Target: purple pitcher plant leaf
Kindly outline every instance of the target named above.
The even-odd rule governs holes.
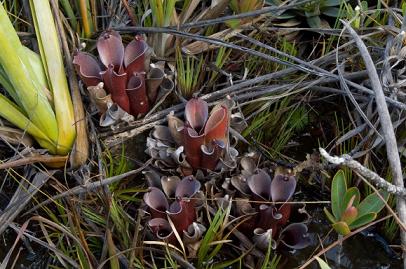
[[[101,34],[96,43],[98,53],[101,64],[90,54],[83,52],[76,52],[73,62],[77,72],[86,86],[96,86],[99,82],[104,82],[106,91],[110,93],[112,101],[117,104],[128,113],[136,117],[147,113],[154,102],[158,99],[161,94],[167,94],[168,90],[172,90],[174,86],[173,82],[165,76],[163,69],[157,68],[152,68],[150,73],[146,73],[149,69],[149,57],[145,57],[149,47],[139,34],[124,48],[120,34],[113,30],[107,30]]]
[[[275,236],[278,231],[278,222],[282,217],[282,216],[277,210],[274,206],[262,204],[259,208],[259,218],[256,227],[258,227],[266,230],[268,229],[272,229]]]
[[[169,150],[171,156],[176,163],[176,164],[187,167],[190,167],[186,160],[185,160],[183,152],[184,150],[183,146],[181,146],[173,150]]]
[[[210,147],[203,145],[201,147],[201,167],[210,170],[214,171],[218,163],[218,161],[222,154],[225,149],[226,146],[223,141],[219,140],[213,140]]]
[[[240,161],[240,165],[242,169],[242,174],[245,176],[250,176],[255,173],[255,172],[257,168],[256,164],[252,158],[248,157],[242,157]]]
[[[205,193],[204,195],[203,191],[199,191],[193,196],[194,200],[194,206],[196,210],[197,210],[203,207],[204,205],[205,207]]]
[[[208,118],[208,107],[207,102],[199,98],[193,98],[187,102],[185,109],[185,117],[187,122],[190,126],[192,128],[199,134],[200,134],[204,127]]]
[[[111,64],[116,72],[120,72],[124,58],[124,47],[120,36],[113,31],[106,31],[100,35],[97,41],[97,48],[101,62],[102,62],[107,69]]]
[[[148,191],[144,195],[144,201],[146,205],[150,208],[152,217],[155,218],[166,218],[166,212],[169,208],[169,205],[164,193],[159,189],[155,187],[149,187]]]
[[[171,220],[172,220],[177,231],[180,233],[188,228],[189,225],[193,223],[196,219],[196,211],[194,205],[194,200],[189,199],[185,198],[181,198],[183,199],[178,199],[171,204],[168,212],[167,213]]]
[[[121,41],[122,41],[122,37],[121,36],[118,32],[111,29],[107,29],[109,30],[104,31],[110,34],[111,35],[112,35],[117,38]]]
[[[168,123],[168,127],[172,137],[177,145],[182,145],[182,140],[183,142],[182,135],[184,126],[184,122],[175,116],[174,117],[173,113],[170,113],[167,117]]]
[[[306,225],[302,223],[292,223],[283,229],[281,232],[280,238],[282,243],[288,247],[294,249],[302,249],[306,247],[310,244],[310,239],[308,235],[308,229]]]
[[[241,193],[243,197],[249,197],[249,196],[251,193],[250,189],[248,185],[247,180],[244,176],[240,175],[236,175],[236,176],[231,177],[231,182],[232,186],[236,189]]]
[[[165,192],[165,193],[155,187],[149,187],[148,192],[144,194],[144,202],[149,208],[152,218],[161,218],[166,220],[167,216],[171,219],[179,234],[188,229],[188,228],[196,219],[195,199],[192,198],[199,193],[201,185],[193,176],[186,177],[181,180],[175,176],[170,177],[165,177],[161,178],[161,185]],[[176,197],[176,199],[169,205],[167,197]],[[164,196],[166,192],[167,196]]]
[[[200,189],[201,185],[199,181],[197,180],[192,176],[187,176],[182,179],[179,183],[176,188],[175,197],[178,198],[192,198]]]
[[[272,249],[274,249],[276,248],[276,244],[274,240],[272,240],[274,234],[272,229],[269,229],[265,230],[261,228],[257,228],[253,230],[254,237],[253,235],[253,240],[256,246],[260,249],[264,251],[265,251],[268,249],[270,242],[272,245]]]
[[[163,188],[162,187],[161,182],[161,177],[156,171],[152,170],[144,170],[146,171],[142,171],[142,173],[145,177],[147,180],[148,186],[151,187],[155,187],[159,189]]]
[[[148,223],[148,225],[155,236],[159,239],[172,244],[176,243],[176,237],[171,227],[169,222],[165,219],[161,218],[152,218]]]
[[[152,132],[152,136],[160,141],[162,141],[166,144],[173,144],[174,142],[170,129],[168,127],[160,125],[159,125],[155,127],[155,128]]]
[[[112,104],[112,105],[108,107],[107,111],[103,114],[101,115],[99,123],[100,126],[105,127],[110,126],[118,122],[124,117],[125,117],[126,113],[122,108],[115,103]]]
[[[166,96],[171,93],[174,88],[174,83],[171,79],[164,77],[160,86],[159,87],[159,91],[156,98],[158,100],[162,99]]]
[[[100,73],[102,71],[100,67],[99,63],[96,58],[92,55],[88,53],[84,52],[77,52],[74,56],[73,61],[76,71],[79,75],[81,79],[86,86],[86,87],[93,86],[97,86],[102,80]]]
[[[168,142],[158,138],[157,139],[168,145],[166,152],[174,152],[174,148],[183,150],[176,156],[172,154],[175,158],[175,162],[180,167],[174,167],[178,172],[180,171],[184,176],[193,174],[200,171],[203,173],[221,173],[224,171],[229,171],[237,167],[237,161],[238,151],[229,145],[228,138],[229,121],[227,108],[223,105],[219,107],[209,115],[207,103],[203,100],[198,98],[193,98],[186,103],[185,110],[185,121],[180,120],[171,113],[167,116],[170,133],[176,145],[170,144]],[[158,144],[149,144],[148,152],[153,154],[157,149]],[[160,87],[165,84],[165,77]]]
[[[170,216],[174,223],[176,228],[179,232],[185,230],[190,224],[196,220],[195,199],[192,199],[196,194],[199,190],[201,186],[200,182],[196,180],[193,176],[184,177],[177,185],[175,193],[176,201],[171,204],[169,216]]]
[[[168,177],[164,176],[161,180],[162,190],[163,190],[167,197],[175,197],[175,195],[176,189],[179,184],[180,180],[181,181],[179,177],[175,176],[172,176]]]
[[[235,201],[236,205],[234,209],[235,211],[235,216],[240,218],[243,217],[244,219],[240,225],[239,226],[239,230],[243,231],[247,233],[251,233],[254,228],[257,227],[258,219],[258,213],[255,208],[253,208],[249,202],[249,199],[238,199],[236,200]]]
[[[189,127],[185,127],[183,130],[184,135],[183,139],[184,143],[184,148],[187,160],[193,168],[197,168],[200,167],[201,157],[201,147],[204,143],[204,135],[199,135],[195,130],[195,129]]]
[[[129,80],[128,85],[128,89],[126,89],[127,93],[130,103],[131,109],[131,113],[132,115],[143,114],[147,113],[149,109],[149,102],[147,96],[144,77],[138,73],[135,74],[137,75],[133,75]]]
[[[202,238],[206,230],[206,227],[200,223],[194,222],[187,228],[188,229],[183,231],[183,242],[187,244],[189,244],[197,242]]]
[[[125,73],[119,74],[113,69],[113,65],[110,65],[106,70],[101,72],[101,75],[105,84],[107,90],[110,92],[112,100],[128,113],[130,113],[130,104],[129,99],[125,91],[126,87],[127,79],[127,74]]]
[[[256,215],[257,213],[257,211],[253,208],[249,202],[249,199],[237,199],[234,201],[236,204],[236,209],[235,207],[236,214],[237,216]]]
[[[148,89],[148,96],[149,100],[151,103],[155,103],[160,85],[161,85],[164,78],[164,72],[162,69],[158,68],[151,68],[149,72],[148,73],[147,79],[146,81]]]
[[[237,158],[239,154],[238,150],[232,147],[228,147],[226,153],[220,160],[222,164],[222,168],[225,172],[227,170],[231,171],[237,168]]]
[[[288,221],[290,218],[291,213],[292,209],[292,205],[288,203],[285,203],[281,205],[280,204],[276,205],[277,210],[281,217],[278,221],[278,225],[281,226],[285,225]]]
[[[127,46],[125,49],[124,56],[124,63],[127,73],[131,76],[135,73],[140,73],[145,71],[145,54],[148,49],[148,45],[146,43],[140,35],[137,35]]]
[[[296,188],[296,180],[294,176],[290,175],[278,174],[273,179],[271,185],[271,193],[272,201],[277,202],[285,202],[289,200],[293,195]]]
[[[227,109],[226,107],[222,107],[216,111],[210,115],[210,116],[206,123],[204,131],[205,135],[205,141],[206,143],[210,143],[214,140],[220,140],[227,144],[228,119],[228,114]]]
[[[105,113],[110,105],[112,104],[111,95],[107,95],[106,91],[104,89],[104,84],[105,83],[101,82],[95,86],[91,86],[87,87],[91,101],[97,108],[100,114],[101,114]]]
[[[260,170],[249,178],[248,179],[248,185],[250,189],[256,198],[256,199],[260,199],[266,201],[271,201],[271,177],[264,170]]]

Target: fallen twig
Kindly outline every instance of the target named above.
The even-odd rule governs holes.
[[[230,20],[242,19],[252,17],[256,17],[260,15],[272,12],[283,11],[309,3],[312,0],[305,0],[303,1],[292,1],[292,3],[285,5],[283,4],[279,6],[271,6],[256,10],[228,16],[221,16],[217,18],[213,19],[195,22],[185,23],[181,25],[177,26],[172,26],[172,28],[178,28],[182,29],[193,28],[198,28],[217,24],[226,22]]]
[[[357,161],[352,159],[349,155],[345,154],[339,157],[337,156],[332,156],[327,153],[327,151],[322,148],[319,148],[320,154],[329,162],[338,165],[344,165],[354,170],[366,178],[377,186],[384,189],[389,193],[402,197],[404,199],[406,199],[406,189],[392,184],[387,181],[374,172],[365,167]]]
[[[20,159],[6,162],[0,164],[0,170],[5,169],[18,167],[35,163],[43,163],[54,164],[63,163],[67,161],[67,156],[53,156],[38,155],[34,156],[23,157]]]

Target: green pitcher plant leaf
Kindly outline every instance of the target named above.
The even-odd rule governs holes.
[[[50,94],[48,88],[48,83],[41,59],[40,55],[39,55],[30,49],[24,46],[23,47],[24,55],[28,60],[31,66],[31,68],[33,75],[36,79],[38,81],[39,85],[44,92],[45,96]]]
[[[6,119],[15,125],[19,128],[25,131],[35,138],[42,147],[49,149],[53,151],[56,150],[55,146],[48,136],[45,133],[29,120],[26,115],[22,113],[18,106],[17,106],[4,96],[5,95],[0,94],[0,116]]]
[[[57,147],[57,153],[63,155],[67,154],[70,150],[76,137],[75,123],[74,116],[73,107],[66,77],[63,60],[58,37],[49,1],[47,0],[30,0],[30,5],[36,33],[41,54],[42,63],[46,74],[53,97],[54,107],[58,130]]]
[[[0,95],[0,102],[2,106],[0,115],[35,138],[39,144],[51,153],[64,155],[69,152],[76,136],[73,113],[73,107],[66,78],[59,41],[50,7],[48,0],[31,0],[30,4],[36,35],[41,56],[21,44],[18,36],[2,4],[0,4],[0,83],[14,101],[9,100],[6,96]]]
[[[51,105],[41,89],[40,84],[32,74],[32,68],[24,52],[24,49],[11,22],[8,17],[3,5],[0,5],[0,52],[0,65],[3,72],[9,83],[5,88],[10,94],[18,105],[21,105],[20,110],[25,112],[31,122],[43,132],[50,140],[56,144],[58,133],[57,121]],[[55,153],[55,147],[48,148],[51,153]],[[23,122],[18,125],[26,125]],[[3,76],[3,81],[5,80]]]

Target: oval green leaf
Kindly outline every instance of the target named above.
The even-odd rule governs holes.
[[[329,211],[326,207],[324,207],[324,211],[328,219],[331,223],[334,223],[338,221],[338,220],[334,218],[334,217]]]
[[[332,182],[331,193],[331,198],[332,210],[333,214],[337,220],[341,219],[341,217],[343,206],[343,199],[347,190],[345,175],[343,170],[339,170],[335,175]]]
[[[377,214],[373,212],[366,214],[358,218],[353,222],[351,223],[350,228],[352,230],[363,226],[373,221],[377,216]]]
[[[310,16],[312,17],[307,17],[306,20],[310,28],[320,28],[321,24],[321,20],[319,16]]]
[[[343,203],[341,208],[342,212],[347,208],[349,203],[353,196],[355,196],[355,198],[352,205],[356,207],[359,205],[360,199],[360,193],[358,188],[356,187],[352,187],[348,189],[347,190],[343,199]]]
[[[337,17],[340,15],[340,9],[336,7],[329,7],[327,8],[322,11],[322,15],[323,14],[327,16],[336,18]]]
[[[388,199],[390,194],[383,190],[379,190],[380,195],[385,199],[385,202],[380,199],[380,197],[375,193],[373,193],[367,196],[358,206],[358,216],[360,217],[373,212],[378,213],[382,210],[385,205],[385,203]]]

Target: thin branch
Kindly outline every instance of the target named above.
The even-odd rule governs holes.
[[[261,9],[234,15],[220,17],[218,18],[207,20],[196,22],[186,23],[179,26],[172,26],[175,28],[179,27],[179,29],[193,28],[197,28],[223,23],[230,20],[242,19],[251,17],[255,17],[264,14],[272,12],[280,11],[284,11],[290,9],[301,6],[313,0],[306,0],[300,1],[295,3],[286,5],[276,6],[265,7]],[[291,1],[294,2],[296,1]]]
[[[402,197],[404,199],[406,199],[406,189],[392,184],[387,181],[374,172],[365,167],[357,161],[352,159],[349,155],[345,154],[339,157],[337,156],[330,156],[323,148],[319,148],[320,154],[329,162],[336,165],[344,165],[354,170],[366,178],[371,182],[375,184],[376,186],[385,189],[389,193]]]
[[[21,157],[23,158],[11,161],[10,161],[3,163],[0,164],[0,170],[4,169],[13,168],[14,168],[25,165],[30,165],[34,163],[46,163],[50,164],[55,163],[63,163],[67,161],[67,156],[56,156],[38,155],[34,155],[36,156]]]

